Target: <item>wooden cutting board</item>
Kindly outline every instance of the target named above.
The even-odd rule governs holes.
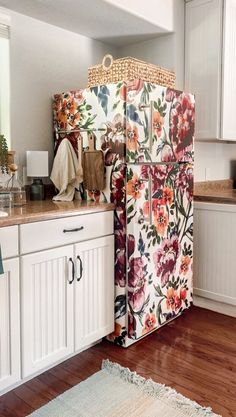
[[[97,190],[102,191],[105,187],[104,163],[104,156],[102,151],[95,149],[95,135],[92,133],[88,133],[88,142],[89,146],[87,150],[84,151],[83,158],[83,181],[85,189],[90,190]]]

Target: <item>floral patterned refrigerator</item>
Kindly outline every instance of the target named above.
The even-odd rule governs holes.
[[[97,135],[96,147],[104,151],[106,170],[106,187],[104,191],[86,190],[87,199],[99,201],[112,201],[115,205],[115,331],[107,338],[122,346],[127,347],[144,336],[178,316],[189,307],[192,300],[193,214],[193,145],[195,112],[194,95],[137,80],[128,81],[54,95],[54,121],[56,148],[63,138],[68,137],[76,150],[76,138],[80,131],[93,130]]]

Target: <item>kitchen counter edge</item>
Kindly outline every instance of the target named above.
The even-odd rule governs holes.
[[[26,206],[11,208],[13,209],[6,209],[3,211],[7,211],[9,215],[6,217],[0,217],[0,227],[4,227],[29,223],[43,221],[56,219],[73,216],[89,214],[100,212],[109,211],[113,211],[116,206],[112,203],[106,203],[84,202],[61,202],[57,201],[55,202],[51,200],[45,201],[37,201],[27,202]]]

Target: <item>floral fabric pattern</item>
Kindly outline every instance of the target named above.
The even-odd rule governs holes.
[[[115,204],[114,219],[115,249],[115,330],[107,339],[126,347],[177,316],[190,306],[192,294],[193,189],[193,144],[195,109],[193,95],[145,82],[141,80],[128,81],[55,95],[53,104],[55,137],[55,152],[64,136],[68,138],[76,150],[78,133],[72,131],[83,129],[96,129],[96,147],[104,152],[106,175],[106,186],[103,191],[85,190],[86,198],[97,202],[110,201]],[[87,134],[83,133],[84,147],[87,147]],[[59,130],[67,131],[60,135]]]
[[[193,95],[144,82],[141,90],[136,82],[136,89],[134,89],[134,81],[127,83],[127,116],[127,121],[129,128],[127,135],[131,132],[135,132],[133,141],[127,139],[127,162],[131,163],[140,162],[175,162],[179,161],[186,162],[193,162],[193,142],[194,130],[195,110],[194,99]]]
[[[191,194],[193,170],[192,165],[188,164],[163,165],[128,165],[127,174],[126,198],[127,210],[127,235],[132,238],[133,251],[128,253],[128,308],[130,313],[128,317],[133,322],[127,325],[133,330],[128,337],[136,339],[180,314],[185,308],[189,307],[192,297],[192,257],[193,221],[192,192]],[[128,185],[133,183],[133,187]]]

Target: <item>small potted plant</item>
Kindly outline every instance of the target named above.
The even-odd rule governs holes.
[[[9,169],[8,166],[8,147],[6,139],[4,136],[5,135],[0,134],[0,167],[2,174],[8,174]]]

